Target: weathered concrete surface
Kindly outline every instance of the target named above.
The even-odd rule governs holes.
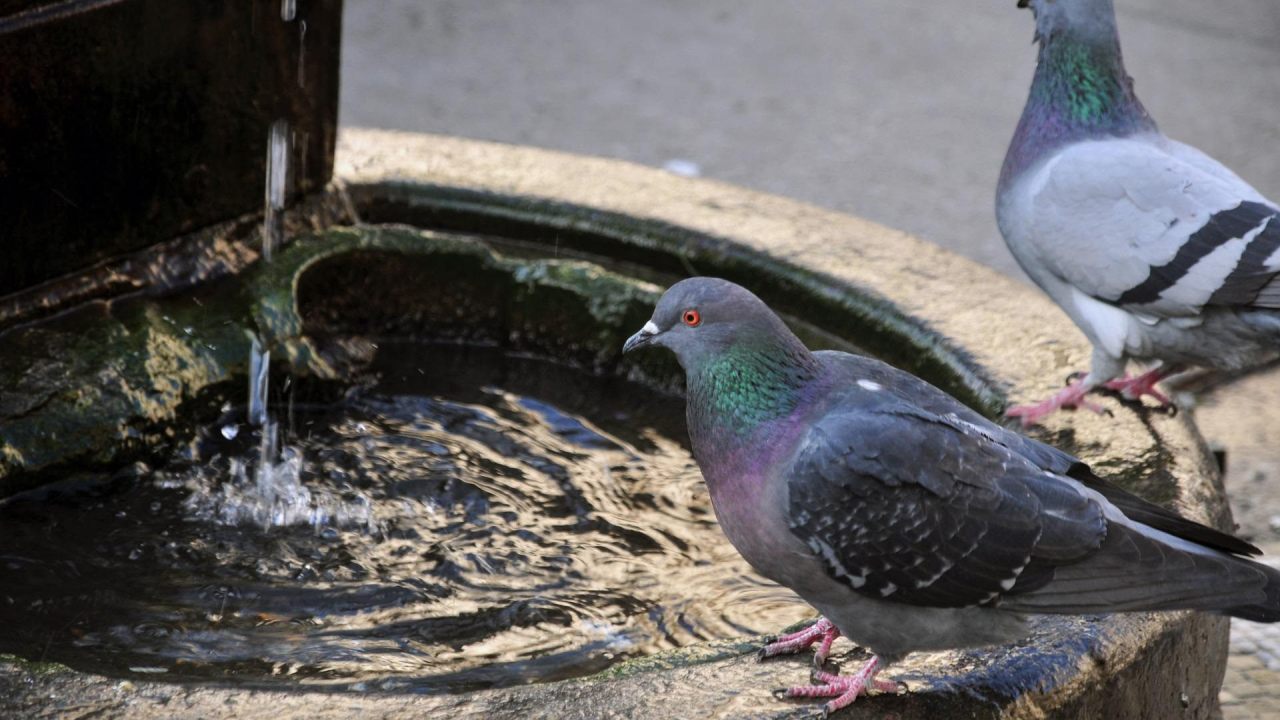
[[[753,657],[760,638],[740,642],[702,645],[623,665],[592,678],[518,688],[438,696],[378,692],[266,691],[109,679],[77,673],[58,666],[0,659],[0,688],[9,693],[0,707],[21,718],[60,718],[74,715],[104,719],[197,718],[211,720],[253,717],[332,719],[359,718],[536,718],[576,720],[617,719],[658,720],[669,718],[821,718],[821,704],[775,699],[773,689],[804,681],[810,668],[805,655],[761,663]],[[863,699],[840,715],[849,719],[894,717],[903,720],[945,718],[1149,718],[1208,717],[1212,702],[1198,688],[1217,683],[1215,666],[1183,663],[1184,645],[1223,636],[1226,623],[1216,622],[1147,634],[1154,624],[1139,618],[1125,618],[1105,629],[1124,638],[1098,638],[1096,625],[1079,622],[1085,655],[1076,647],[1030,646],[1003,652],[922,654],[905,662],[894,672],[911,689],[905,694]],[[1027,668],[1048,671],[1044,677],[1061,679],[1063,686],[1044,694],[1031,689],[1014,699],[1005,694],[1018,689]],[[1167,662],[1178,675],[1166,683],[1161,675],[1142,671],[1135,663]],[[854,650],[835,659],[852,663],[865,657]],[[1103,671],[1125,682],[1098,682]]]
[[[200,285],[246,270],[256,261],[261,243],[259,218],[248,217],[222,223],[144,251],[116,258],[76,275],[0,299],[0,499],[67,473],[117,464],[163,441],[182,404],[192,401],[209,388],[247,370],[250,318],[243,304]],[[309,198],[287,214],[286,224],[295,235],[349,220],[341,197],[332,194]],[[121,299],[140,292],[153,298]]]
[[[296,244],[252,279],[255,323],[268,347],[286,346],[296,368],[326,362],[295,343],[311,344],[307,336],[349,336],[396,337],[490,345],[556,359],[602,373],[643,367],[656,372],[649,383],[673,387],[679,376],[674,362],[641,362],[621,356],[621,346],[632,331],[647,320],[661,291],[656,285],[607,271],[591,263],[566,259],[512,258],[498,254],[473,239],[392,225],[330,230]]]

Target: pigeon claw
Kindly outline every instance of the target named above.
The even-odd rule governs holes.
[[[853,703],[858,697],[872,691],[897,694],[902,687],[899,683],[875,678],[880,670],[880,661],[878,657],[873,656],[856,672],[850,675],[841,675],[815,670],[812,675],[815,685],[793,687],[786,690],[783,696],[789,698],[834,698],[824,705],[824,715],[829,716]]]
[[[815,655],[815,664],[820,666],[829,654],[831,645],[841,632],[828,620],[821,618],[815,623],[797,632],[777,637],[766,638],[766,645],[757,652],[757,658],[762,661],[770,657],[787,654],[793,654],[811,646],[816,642],[822,641]]]
[[[1117,392],[1122,399],[1140,402],[1143,397],[1150,396],[1159,403],[1158,409],[1163,410],[1176,407],[1170,398],[1155,387],[1157,383],[1169,374],[1165,369],[1158,368],[1136,376],[1127,376],[1106,382],[1103,386],[1109,390]]]
[[[755,652],[757,661],[763,661],[770,657],[769,649],[778,642],[779,637],[776,635],[768,635],[763,638],[764,645]]]
[[[1086,396],[1094,389],[1079,381],[1073,381],[1069,376],[1067,386],[1042,402],[1009,408],[1005,413],[1007,417],[1020,419],[1024,428],[1038,424],[1045,418],[1061,409],[1069,409],[1082,408],[1100,414],[1111,415],[1102,405],[1088,400]]]

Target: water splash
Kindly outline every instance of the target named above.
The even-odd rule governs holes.
[[[303,483],[304,466],[302,449],[290,446],[279,447],[279,424],[269,419],[262,427],[258,456],[255,462],[236,457],[228,458],[224,467],[218,464],[171,487],[185,486],[193,490],[184,505],[195,518],[230,526],[255,525],[265,530],[275,527],[310,526],[318,532],[325,527],[353,528],[374,534],[379,528],[370,500],[361,493],[343,494],[319,487],[315,492]],[[215,484],[217,489],[211,492],[207,489]]]
[[[281,17],[283,21],[288,22],[295,19],[297,12],[297,0],[282,0],[281,13]]]

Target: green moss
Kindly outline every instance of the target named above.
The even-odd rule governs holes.
[[[15,655],[0,653],[0,664],[11,664],[23,671],[39,676],[73,672],[70,668],[59,663],[48,661],[33,661]]]
[[[763,638],[745,640],[710,642],[684,647],[653,655],[636,658],[619,663],[589,678],[607,680],[620,678],[642,673],[668,670],[713,662],[757,652],[763,643]]]
[[[152,450],[179,417],[181,407],[211,387],[243,376],[255,334],[294,373],[333,379],[341,374],[310,337],[306,317],[317,316],[330,321],[321,331],[430,337],[452,326],[461,340],[491,342],[612,371],[619,362],[622,342],[648,318],[659,289],[580,261],[503,258],[474,240],[398,226],[332,229],[295,242],[270,265],[260,265],[240,280],[182,295],[87,306],[68,315],[5,334],[5,351],[0,358],[0,440],[0,497],[40,484],[64,468],[106,466]],[[299,289],[315,276],[318,287],[305,299]],[[669,364],[657,364],[662,378],[678,375]],[[342,327],[352,317],[361,319],[360,327]],[[304,299],[314,307],[299,308]],[[360,265],[381,258],[381,264]]]

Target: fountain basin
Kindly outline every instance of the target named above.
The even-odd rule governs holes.
[[[1033,291],[909,237],[842,215],[708,181],[694,181],[616,162],[430,136],[359,132],[343,136],[338,159],[341,189],[363,222],[403,223],[469,237],[505,253],[508,260],[472,258],[476,274],[542,266],[528,274],[549,301],[573,273],[664,282],[694,271],[742,281],[806,329],[810,343],[855,341],[860,347],[929,378],[989,414],[1005,401],[1043,394],[1087,359],[1087,348],[1068,322]],[[774,699],[768,690],[806,680],[806,658],[755,664],[750,638],[695,645],[624,662],[591,677],[522,686],[426,695],[401,690],[322,692],[297,685],[286,690],[115,678],[12,658],[0,668],[1,709],[19,714],[77,707],[108,716],[231,716],[265,712],[324,717],[453,715],[495,717],[787,716],[816,708]],[[1208,717],[1214,709],[1225,657],[1227,623],[1221,619],[1180,613],[1037,621],[1031,639],[1007,648],[913,656],[893,671],[910,692],[858,703],[846,716],[1082,717]],[[360,303],[383,284],[394,237],[411,237],[410,230],[378,229],[381,246],[357,247],[363,240],[353,235],[343,253],[363,252],[359,263],[325,263],[323,251],[279,272],[296,279],[287,293],[253,292],[258,321],[297,371],[337,378],[365,360],[359,347],[322,341],[324,336],[413,335],[441,327],[456,340],[500,342],[520,351],[549,355],[593,373],[628,377],[660,389],[678,386],[672,368],[624,363],[610,349],[645,319],[658,285],[618,280],[636,293],[610,291],[607,304],[582,310],[594,329],[532,322],[532,331],[512,332],[522,307],[500,293],[479,305],[492,311],[491,336],[468,336],[476,327],[431,313],[433,293],[388,292],[376,303]],[[1183,419],[1140,415],[1117,407],[1115,419],[1068,415],[1049,426],[1044,439],[1068,447],[1126,486],[1202,520],[1224,523],[1228,515],[1211,464],[1193,427]],[[17,464],[38,452],[12,453],[0,481],[11,490],[41,483],[59,473],[56,460],[33,468]],[[92,444],[79,455],[106,464],[120,461],[115,444]],[[547,265],[546,257],[595,261],[597,270],[581,264]],[[210,374],[209,388],[237,376],[233,368]],[[183,389],[178,398],[198,403],[202,392]],[[160,427],[172,422],[162,414],[148,422]],[[277,277],[260,288],[285,288]],[[30,403],[18,419],[33,418]]]

